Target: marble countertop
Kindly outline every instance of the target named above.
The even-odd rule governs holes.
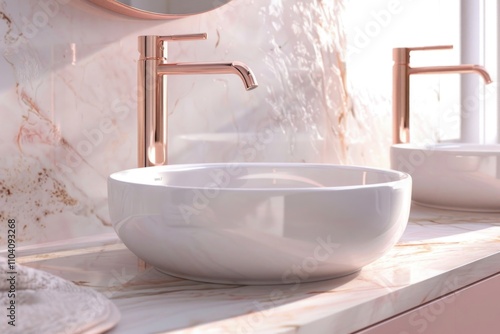
[[[355,274],[337,279],[312,283],[266,286],[244,286],[201,283],[168,276],[142,263],[122,244],[114,238],[94,241],[91,246],[46,249],[41,253],[32,251],[19,252],[18,263],[44,270],[81,285],[93,288],[103,293],[115,303],[122,315],[121,322],[109,333],[151,333],[155,332],[194,333],[352,333],[473,283],[500,271],[500,214],[464,213],[429,209],[413,206],[409,224],[401,240],[388,254]]]

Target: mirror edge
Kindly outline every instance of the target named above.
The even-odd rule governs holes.
[[[160,20],[181,18],[197,14],[203,13],[203,12],[188,14],[163,14],[151,12],[135,8],[121,3],[117,0],[88,0],[91,2],[101,7],[103,7],[114,12],[131,17],[146,19]],[[221,5],[213,8],[212,10],[219,7],[225,3],[221,1]]]

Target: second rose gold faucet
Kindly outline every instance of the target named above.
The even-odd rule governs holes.
[[[138,63],[138,167],[144,167],[167,164],[168,152],[168,123],[167,100],[167,75],[190,74],[234,74],[240,76],[247,91],[257,87],[257,82],[251,70],[244,64],[240,62],[206,63],[167,63],[167,42],[206,39],[207,34],[193,34],[191,35],[159,36],[138,36],[140,57]]]
[[[410,75],[417,74],[463,73],[477,73],[482,76],[486,83],[491,83],[491,79],[489,74],[482,66],[466,64],[460,65],[448,66],[414,67],[410,67],[410,51],[452,49],[451,45],[433,46],[406,48],[397,48],[393,49],[393,58],[394,62],[393,69],[393,99],[392,103],[393,117],[393,144],[410,142],[410,135],[409,131],[410,125],[410,118],[409,101],[410,87],[409,83]]]

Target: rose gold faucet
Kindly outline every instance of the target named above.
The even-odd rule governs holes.
[[[392,105],[393,113],[393,143],[408,143],[410,139],[409,127],[410,123],[409,104],[409,98],[410,88],[409,83],[410,75],[415,74],[432,74],[455,73],[477,73],[481,75],[486,83],[492,83],[490,76],[483,66],[469,64],[450,66],[416,67],[410,67],[410,51],[453,49],[451,45],[433,46],[406,48],[393,48],[393,58],[394,62],[393,69],[393,101]]]
[[[251,70],[244,64],[240,62],[216,63],[167,63],[167,41],[199,40],[206,39],[207,34],[194,34],[190,35],[164,36],[138,36],[140,57],[138,63],[138,167],[144,167],[167,164],[168,139],[167,104],[167,75],[182,74],[236,74],[241,78],[246,89],[250,90],[257,87],[257,83]]]

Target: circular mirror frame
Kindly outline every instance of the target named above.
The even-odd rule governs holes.
[[[210,10],[215,9],[227,3],[232,0],[221,0],[213,1],[213,8],[198,11],[197,12],[195,8],[192,13],[182,14],[176,14],[162,13],[152,12],[137,8],[131,6],[120,2],[119,0],[88,0],[95,4],[118,13],[129,16],[137,18],[148,19],[155,19],[159,20],[163,19],[175,19],[202,13]],[[164,0],[167,1],[172,1],[170,0]]]

